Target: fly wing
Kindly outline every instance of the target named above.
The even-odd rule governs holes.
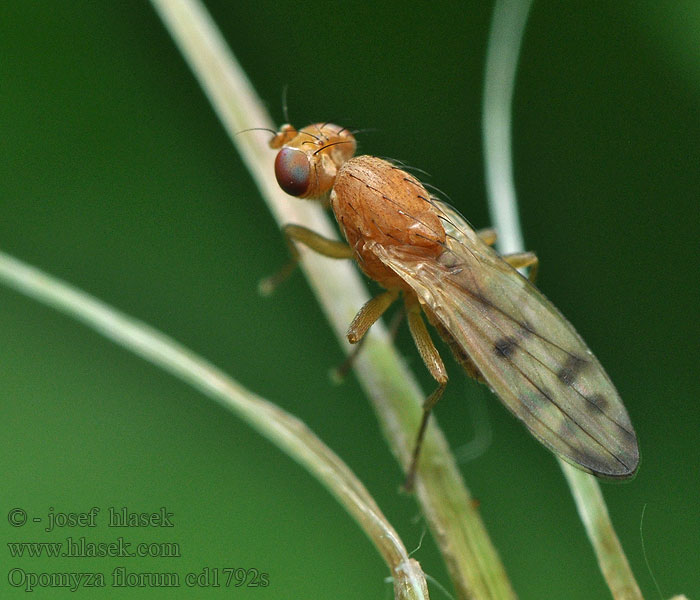
[[[617,478],[629,477],[636,471],[639,459],[636,436],[628,415],[616,390],[600,364],[574,329],[542,293],[484,244],[454,209],[435,200],[436,207],[442,214],[447,236],[445,251],[435,259],[426,259],[404,247],[384,246],[370,242],[374,254],[410,285],[423,305],[429,309],[477,367],[488,384],[515,416],[546,446],[570,463],[599,476]]]

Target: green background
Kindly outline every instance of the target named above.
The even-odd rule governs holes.
[[[272,299],[260,299],[255,285],[287,258],[277,227],[199,88],[148,2],[2,2],[0,13],[0,247],[174,336],[253,390],[299,416],[356,471],[411,550],[417,546],[426,527],[412,498],[396,493],[402,478],[355,379],[332,387],[326,374],[343,356],[302,276],[296,275]],[[645,504],[644,537],[648,559],[664,597],[680,592],[699,598],[700,484],[698,381],[698,202],[700,195],[700,10],[696,1],[534,3],[525,36],[514,100],[515,174],[526,242],[541,258],[540,286],[576,326],[616,382],[638,432],[643,457],[639,476],[628,484],[602,484],[609,511],[645,596],[658,597],[641,551],[640,518]],[[7,570],[105,572],[123,564],[130,571],[200,571],[204,566],[256,568],[271,576],[266,589],[78,591],[76,597],[390,598],[387,571],[375,550],[342,508],[302,469],[243,423],[193,390],[63,315],[0,286],[1,597],[23,595],[7,583]],[[492,5],[486,2],[281,3],[209,1],[207,5],[276,121],[282,122],[281,91],[287,84],[290,120],[298,125],[327,120],[372,131],[360,136],[360,152],[393,157],[422,168],[476,227],[488,225],[480,131],[484,55]],[[488,427],[493,443],[462,470],[520,598],[604,598],[609,597],[561,473],[552,457],[482,388],[468,383],[450,358],[452,384],[435,412],[454,448]],[[61,541],[69,534],[94,540],[175,541],[183,548],[179,559],[10,559],[6,541]],[[164,506],[174,514],[174,529],[42,531],[43,524],[11,528],[5,514],[15,506],[41,518],[50,510],[79,513],[93,506],[151,512]],[[450,588],[437,549],[428,534],[415,555],[428,574]],[[428,391],[432,386],[405,330],[397,341]],[[40,589],[36,597],[66,594],[65,590]]]

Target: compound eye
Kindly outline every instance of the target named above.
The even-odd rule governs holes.
[[[297,197],[303,196],[308,189],[310,181],[310,166],[308,158],[304,152],[291,148],[282,148],[278,153],[274,165],[276,178],[279,185],[287,194]]]

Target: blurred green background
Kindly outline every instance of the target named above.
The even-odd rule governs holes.
[[[224,369],[246,386],[299,416],[357,472],[411,550],[417,546],[426,527],[412,498],[396,493],[402,478],[355,379],[333,387],[326,374],[343,356],[302,276],[296,275],[271,300],[258,297],[256,283],[286,260],[285,246],[249,175],[149,3],[125,2],[3,2],[0,9],[0,248],[163,330]],[[638,432],[643,459],[638,478],[627,484],[602,484],[611,516],[645,596],[658,597],[642,553],[640,518],[646,504],[643,534],[649,563],[665,598],[680,592],[699,598],[700,484],[698,377],[698,203],[700,192],[700,5],[694,1],[534,3],[524,40],[514,104],[515,172],[526,242],[541,257],[540,287],[571,320],[603,363],[620,391]],[[233,593],[256,598],[390,598],[386,568],[369,542],[334,500],[302,469],[237,419],[192,389],[56,312],[0,286],[0,446],[2,450],[0,597],[23,595],[7,581],[8,570],[110,572],[119,565],[132,572],[197,572],[204,568],[255,568],[270,575],[265,589],[80,590],[82,597],[224,598]],[[492,6],[489,2],[235,3],[222,1],[206,3],[276,121],[282,122],[281,91],[287,85],[290,118],[297,126],[328,119],[351,127],[375,129],[360,137],[360,152],[401,159],[424,170],[476,227],[488,225],[480,129],[484,57]],[[494,440],[484,453],[461,467],[520,598],[604,598],[609,597],[557,463],[483,388],[470,384],[449,358],[452,384],[435,412],[455,449],[488,427]],[[61,541],[68,535],[99,541],[175,541],[183,553],[178,559],[11,559],[6,541]],[[151,512],[164,506],[175,515],[173,529],[43,531],[41,524],[11,528],[5,514],[15,506],[44,519],[48,512],[82,512],[93,506]],[[449,588],[449,579],[429,535],[415,555],[431,576]],[[428,391],[433,386],[404,330],[397,341]],[[42,597],[66,592],[42,588]]]

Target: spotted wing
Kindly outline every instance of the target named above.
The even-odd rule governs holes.
[[[372,249],[379,259],[407,282],[423,304],[477,367],[488,384],[515,416],[520,419],[537,439],[565,460],[586,471],[603,477],[624,478],[633,475],[639,462],[636,436],[628,415],[614,386],[600,364],[571,325],[536,287],[501,259],[494,250],[484,244],[452,207],[435,201],[448,235],[445,250],[437,259],[426,259],[406,248],[384,246],[374,243]]]

